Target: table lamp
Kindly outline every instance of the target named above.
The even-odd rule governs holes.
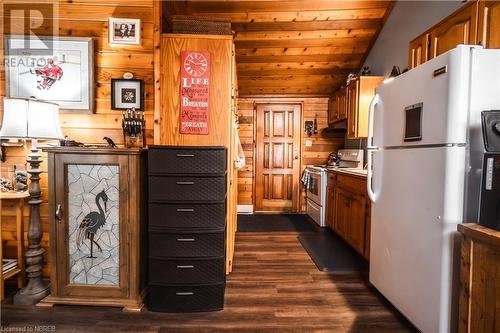
[[[4,98],[4,109],[2,126],[0,130],[0,139],[31,139],[32,144],[31,151],[27,161],[30,165],[30,169],[26,171],[30,174],[29,195],[30,215],[28,233],[28,249],[25,255],[26,259],[26,273],[28,281],[27,285],[16,293],[14,300],[14,304],[35,304],[49,294],[49,285],[42,279],[43,259],[44,250],[40,243],[42,236],[40,217],[41,192],[39,183],[41,170],[39,166],[41,162],[36,140],[44,140],[63,139],[59,118],[59,106],[53,103],[31,99],[9,98]]]

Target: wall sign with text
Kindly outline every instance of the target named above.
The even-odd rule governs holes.
[[[204,135],[208,134],[209,118],[209,97],[210,75],[210,52],[181,51],[181,88],[180,101],[181,105],[180,109],[181,113],[180,120],[180,134],[186,134]]]

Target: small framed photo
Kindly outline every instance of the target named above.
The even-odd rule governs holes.
[[[143,110],[144,106],[144,81],[135,79],[111,79],[111,108],[114,110],[118,110],[134,108],[137,110]]]
[[[140,44],[140,40],[141,26],[140,19],[132,19],[116,18],[110,17],[108,22],[109,36],[109,44]]]

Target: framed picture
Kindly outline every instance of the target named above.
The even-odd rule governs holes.
[[[144,106],[144,81],[135,79],[111,79],[111,107],[113,110],[117,110],[134,108],[137,110],[143,110]]]
[[[5,36],[4,43],[5,50],[6,96],[14,98],[34,98],[57,103],[62,111],[74,111],[93,112],[94,79],[93,74],[94,63],[93,42],[92,38],[84,38],[42,37],[32,38],[28,36]],[[50,45],[50,48],[37,48],[36,45]]]
[[[108,22],[109,36],[109,44],[140,44],[140,38],[141,28],[140,19],[130,19],[116,18],[110,17]]]

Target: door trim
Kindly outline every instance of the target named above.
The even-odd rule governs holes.
[[[256,210],[256,155],[257,149],[256,145],[257,141],[256,134],[257,136],[257,109],[258,105],[267,105],[271,104],[282,105],[298,105],[300,109],[299,119],[300,119],[299,129],[300,141],[298,149],[299,159],[298,158],[299,170],[299,177],[298,181],[300,182],[300,178],[303,168],[302,145],[303,137],[304,111],[304,100],[290,101],[268,100],[254,100],[253,105],[253,146],[252,163],[253,167],[252,178],[253,183],[252,188],[252,204],[254,213],[301,213],[303,204],[302,192],[299,185],[296,191],[297,199],[292,211],[266,211]]]

